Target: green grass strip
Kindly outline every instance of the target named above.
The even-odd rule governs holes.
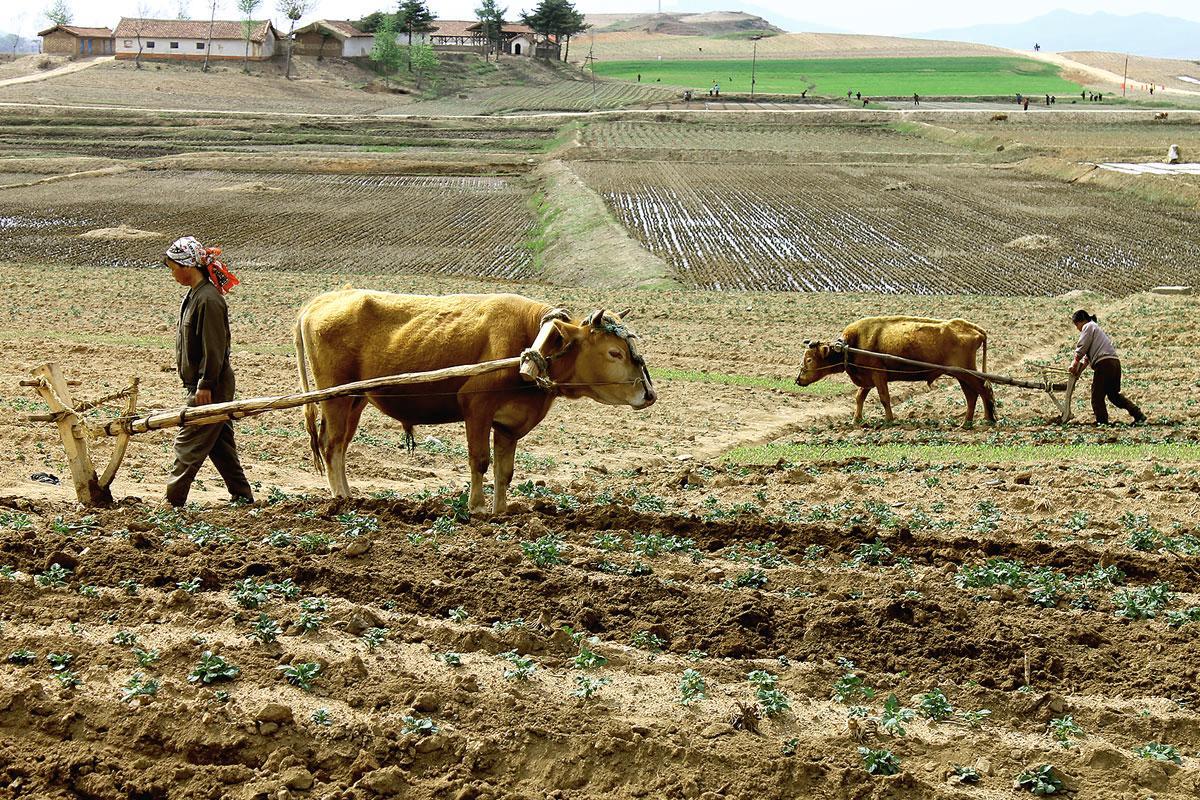
[[[850,394],[853,390],[852,386],[834,382],[823,382],[804,387],[797,386],[792,380],[755,376],[665,368],[651,368],[652,378],[669,381],[693,382],[775,389],[802,395],[821,396],[834,396]]]
[[[1153,444],[1023,444],[1009,445],[963,444],[930,445],[893,443],[880,445],[837,444],[827,445],[796,444],[737,447],[725,455],[727,461],[744,464],[773,464],[782,459],[789,462],[835,461],[860,457],[879,463],[893,463],[904,459],[919,463],[1031,463],[1049,461],[1064,461],[1098,463],[1139,460],[1151,458],[1161,461],[1184,462],[1200,462],[1200,445],[1175,443]]]

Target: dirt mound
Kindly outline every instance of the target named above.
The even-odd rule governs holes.
[[[1032,234],[1017,238],[1006,243],[1004,247],[1011,249],[1032,252],[1056,249],[1061,245],[1060,240],[1055,237],[1044,234]]]
[[[159,232],[137,229],[123,223],[116,227],[95,229],[79,234],[80,238],[113,241],[140,241],[166,238],[165,234]]]
[[[285,190],[282,187],[272,186],[262,181],[250,181],[221,187],[219,187],[214,191],[250,194],[280,192]]]

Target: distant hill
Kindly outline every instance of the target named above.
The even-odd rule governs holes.
[[[959,40],[1018,49],[1031,49],[1036,41],[1045,49],[1057,52],[1074,51],[1108,51],[1157,57],[1195,60],[1200,59],[1200,23],[1179,18],[1147,13],[1120,15],[1106,13],[1082,14],[1061,10],[1056,10],[1030,20],[1018,23],[985,25],[912,33],[911,37]]]
[[[775,26],[762,17],[741,12],[705,12],[701,13],[622,14],[605,14],[587,15],[587,21],[597,33],[631,31],[687,36],[718,36],[753,31],[768,31],[774,33],[783,33],[782,29]]]
[[[39,42],[35,39],[30,39],[14,35],[14,34],[0,31],[0,55],[6,55],[14,52],[14,37],[16,46],[15,51],[18,54],[26,54],[39,52]]]

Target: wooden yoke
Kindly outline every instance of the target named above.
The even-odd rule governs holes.
[[[570,321],[569,313],[565,309],[557,308],[547,313],[543,318],[541,327],[532,345],[525,352],[528,356],[523,354],[519,373],[526,382],[535,382],[540,380],[549,381],[548,356],[545,349],[551,335],[554,331],[554,320]]]
[[[78,501],[87,506],[106,506],[114,503],[109,486],[101,484],[92,463],[82,421],[79,414],[72,406],[72,400],[68,386],[57,364],[49,363],[35,369],[32,374],[40,380],[33,382],[38,393],[48,405],[56,423],[63,443],[76,492]]]

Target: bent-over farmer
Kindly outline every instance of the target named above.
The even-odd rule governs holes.
[[[218,258],[221,250],[205,248],[193,236],[177,239],[168,249],[163,260],[177,282],[190,288],[181,304],[176,343],[177,370],[184,387],[186,406],[197,406],[230,401],[234,398],[235,382],[230,362],[230,333],[227,304],[222,296],[239,281]],[[206,458],[210,458],[235,501],[253,502],[252,491],[239,460],[231,420],[223,423],[179,428],[174,444],[175,458],[166,490],[166,499],[173,507],[185,505],[193,480]]]
[[[1116,406],[1129,412],[1135,423],[1145,422],[1146,417],[1134,403],[1121,393],[1121,365],[1110,337],[1100,328],[1097,317],[1080,308],[1073,314],[1072,320],[1080,335],[1071,369],[1074,375],[1079,376],[1087,364],[1093,368],[1091,402],[1097,425],[1108,424],[1109,420],[1106,398]]]

